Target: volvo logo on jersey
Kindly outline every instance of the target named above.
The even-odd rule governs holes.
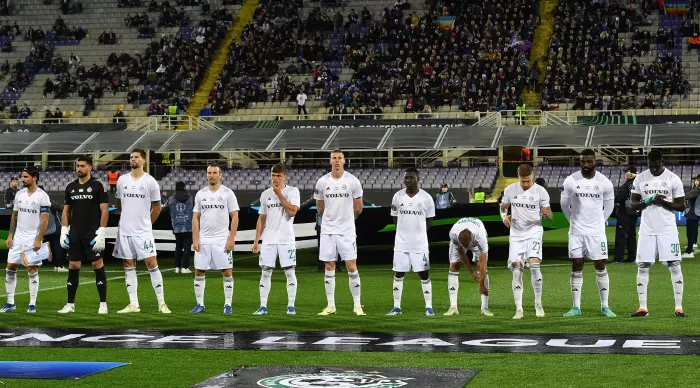
[[[91,194],[88,194],[84,195],[72,195],[71,198],[73,200],[89,199],[93,199],[93,197]]]
[[[282,206],[282,204],[280,203],[269,203],[265,205],[269,208],[281,208]]]
[[[650,190],[644,190],[644,193],[648,195],[660,194],[663,195],[669,195],[669,190],[665,189],[658,190],[652,189]]]
[[[37,212],[38,211],[34,209],[22,208],[21,207],[17,209],[21,212],[23,212],[32,214],[36,214]]]
[[[147,197],[143,194],[133,193],[124,193],[125,197],[130,198],[145,198]]]
[[[423,215],[423,212],[420,210],[400,210],[400,212],[399,213],[403,215]]]
[[[204,209],[224,209],[224,205],[201,205],[201,208]]]
[[[575,193],[575,196],[581,198],[600,198],[600,194],[590,193]]]
[[[536,209],[537,207],[536,205],[532,204],[516,203],[512,203],[513,208],[514,207],[530,209]]]
[[[325,195],[326,198],[348,198],[350,195],[347,193],[330,193]]]

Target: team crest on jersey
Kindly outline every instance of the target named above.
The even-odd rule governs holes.
[[[222,201],[222,197],[218,197],[217,199],[220,203]]]
[[[92,188],[90,187],[88,187],[87,190],[88,193],[92,192]]]
[[[206,202],[206,198],[202,198],[202,202]]]
[[[342,190],[346,190],[347,188],[346,184],[345,186],[344,184],[342,187]]]
[[[664,188],[665,187],[667,186],[667,182],[666,181],[662,181],[661,184]]]
[[[140,191],[144,191],[144,187],[142,186],[140,187],[139,188]]]
[[[394,377],[390,377],[384,376],[378,373],[365,373],[353,371],[345,372],[328,372],[297,374],[291,374],[264,378],[257,382],[259,386],[271,388],[284,388],[288,387],[301,388],[309,388],[323,386],[339,386],[350,388],[395,388],[407,385],[414,378]]]
[[[530,201],[534,201],[534,197],[532,196],[529,197]]]
[[[594,190],[597,191],[599,191],[599,186],[595,185],[597,186],[594,186]]]

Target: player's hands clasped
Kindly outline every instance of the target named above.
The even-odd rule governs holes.
[[[61,228],[60,243],[61,247],[65,249],[69,249],[70,247],[70,240],[68,236],[70,230],[68,226],[62,226]]]
[[[260,253],[260,250],[258,242],[255,242],[252,247],[251,251],[256,254]]]
[[[106,228],[102,227],[99,227],[96,233],[96,237],[91,241],[90,245],[94,247],[91,249],[95,252],[100,252],[104,251],[105,247],[105,236]]]

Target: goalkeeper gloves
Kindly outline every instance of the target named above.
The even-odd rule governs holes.
[[[69,249],[70,247],[70,241],[68,236],[70,228],[67,226],[62,226],[61,228],[60,243],[61,247],[65,249]]]
[[[96,233],[96,237],[92,240],[90,244],[93,248],[94,253],[95,252],[100,252],[104,251],[105,247],[105,236],[106,228],[102,227],[99,227]]]
[[[647,198],[643,200],[643,202],[646,206],[650,206],[655,200],[657,196],[657,194],[653,194],[652,196]]]

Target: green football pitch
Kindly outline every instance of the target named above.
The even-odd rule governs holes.
[[[87,268],[82,272],[75,313],[65,316],[55,313],[65,302],[65,273],[56,273],[47,268],[41,271],[41,287],[35,316],[24,313],[28,301],[26,273],[18,279],[17,312],[0,316],[0,331],[10,332],[15,328],[165,329],[227,331],[264,330],[287,331],[327,331],[588,334],[651,334],[700,335],[700,327],[696,312],[700,310],[700,286],[695,278],[700,266],[694,259],[683,262],[685,280],[685,309],[689,316],[683,319],[673,317],[673,296],[668,269],[658,264],[652,268],[649,289],[649,317],[637,320],[629,316],[637,307],[635,280],[636,265],[608,265],[611,279],[610,307],[619,315],[614,319],[601,318],[594,270],[590,264],[585,266],[582,302],[583,317],[577,318],[561,317],[571,306],[569,283],[570,264],[566,258],[566,230],[545,231],[543,269],[545,318],[535,319],[529,273],[525,272],[525,318],[521,321],[512,321],[514,310],[511,288],[511,274],[505,267],[507,238],[492,238],[489,268],[491,287],[490,307],[495,317],[479,317],[479,298],[475,282],[464,272],[460,278],[460,316],[445,317],[440,314],[448,309],[446,244],[438,242],[431,247],[434,317],[424,317],[424,303],[417,276],[408,273],[404,286],[403,301],[404,316],[385,317],[392,306],[391,249],[386,247],[367,247],[360,250],[358,263],[362,284],[362,297],[367,317],[356,317],[351,314],[352,302],[345,273],[337,274],[336,301],[339,315],[322,318],[316,315],[325,305],[323,274],[316,271],[315,250],[299,251],[297,316],[285,316],[286,294],[284,275],[281,270],[274,271],[268,316],[251,316],[259,305],[257,257],[239,252],[234,265],[235,290],[232,316],[222,315],[223,296],[221,276],[216,273],[209,274],[206,289],[207,312],[200,315],[188,314],[194,303],[192,275],[174,274],[171,259],[161,259],[167,302],[174,314],[158,315],[154,296],[146,270],[140,266],[139,287],[141,314],[116,315],[128,302],[122,272],[117,262],[108,265],[110,315],[96,315],[98,305],[93,272]],[[347,366],[463,368],[481,370],[468,387],[583,387],[694,386],[699,377],[697,356],[612,355],[608,354],[405,353],[374,352],[370,353],[319,351],[248,351],[152,349],[22,348],[0,347],[0,360],[101,361],[131,362],[127,366],[75,381],[2,379],[0,386],[17,387],[187,387],[242,365]],[[681,245],[685,246],[685,230],[680,228]],[[614,240],[614,229],[608,228],[610,245]]]

